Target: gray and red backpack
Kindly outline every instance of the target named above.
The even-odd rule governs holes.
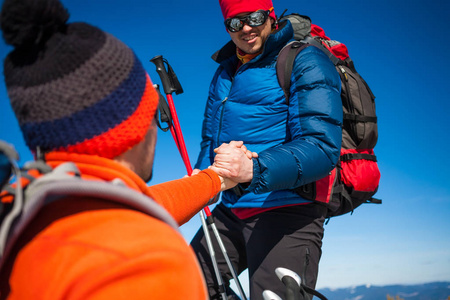
[[[20,237],[34,218],[38,217],[38,213],[51,203],[64,200],[68,198],[87,197],[120,204],[129,209],[139,211],[162,221],[171,226],[174,230],[179,231],[177,222],[173,218],[165,209],[152,199],[143,194],[126,187],[125,183],[118,178],[111,181],[93,181],[82,179],[80,171],[74,163],[66,162],[53,169],[42,160],[31,161],[20,168],[17,163],[18,155],[12,146],[0,140],[0,273],[3,272],[15,245]],[[0,289],[2,293],[4,285],[0,283]]]
[[[379,186],[380,174],[374,150],[378,138],[377,119],[375,111],[375,97],[368,85],[356,70],[353,62],[348,53],[347,47],[340,42],[332,40],[326,36],[324,30],[319,26],[312,24],[309,17],[296,14],[289,15],[280,17],[278,21],[280,25],[286,20],[290,21],[294,29],[295,41],[288,44],[281,50],[278,56],[276,65],[278,81],[286,96],[286,101],[289,101],[291,77],[294,61],[299,52],[307,47],[314,46],[320,49],[328,56],[335,66],[341,78],[341,98],[344,112],[343,119],[341,154],[336,168],[326,177],[315,182],[296,188],[296,192],[306,199],[318,201],[326,204],[328,208],[328,217],[341,215],[350,212],[363,203],[381,203],[381,200],[373,198]]]

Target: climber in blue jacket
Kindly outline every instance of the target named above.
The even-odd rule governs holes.
[[[342,133],[341,129],[343,112],[340,94],[341,85],[339,76],[333,64],[321,50],[311,46],[302,50],[295,60],[291,80],[291,92],[288,102],[277,80],[275,64],[279,51],[294,38],[294,32],[290,21],[277,24],[271,0],[219,0],[227,30],[232,40],[212,57],[219,65],[211,83],[203,121],[201,150],[193,174],[213,164],[216,172],[232,177],[239,172],[242,176],[233,178],[240,183],[235,189],[224,192],[221,200],[212,213],[230,258],[239,274],[248,267],[251,299],[262,299],[262,290],[269,289],[280,295],[284,295],[285,287],[274,273],[275,267],[286,267],[298,273],[307,285],[314,289],[317,279],[326,210],[326,206],[301,196],[294,189],[325,177],[336,165],[340,152]],[[191,243],[200,261],[208,286],[211,299],[219,299],[220,294],[203,232],[199,230]],[[225,275],[226,286],[232,277],[221,255],[217,252],[220,271]],[[234,151],[242,151],[242,161],[227,161],[228,154]],[[241,149],[247,149],[255,153],[250,160]]]

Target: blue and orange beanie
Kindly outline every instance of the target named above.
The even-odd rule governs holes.
[[[69,16],[68,12],[58,0],[4,0],[0,17],[0,23],[5,42],[15,47],[4,60],[4,76],[11,104],[17,118],[27,145],[34,152],[39,147],[41,151],[62,151],[74,153],[97,155],[102,157],[113,158],[126,151],[143,140],[155,114],[158,103],[158,95],[141,63],[132,50],[116,38],[98,28],[85,23],[67,23]]]

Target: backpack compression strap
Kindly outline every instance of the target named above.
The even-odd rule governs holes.
[[[330,51],[320,42],[314,38],[309,36],[307,36],[302,42],[310,44],[315,46],[321,50],[328,56],[332,63],[336,66],[340,64],[343,64],[343,61],[337,57]]]

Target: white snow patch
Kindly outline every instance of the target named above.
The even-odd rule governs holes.
[[[407,298],[409,297],[413,297],[419,295],[419,292],[414,292],[409,294],[405,293],[399,293],[399,296]]]

